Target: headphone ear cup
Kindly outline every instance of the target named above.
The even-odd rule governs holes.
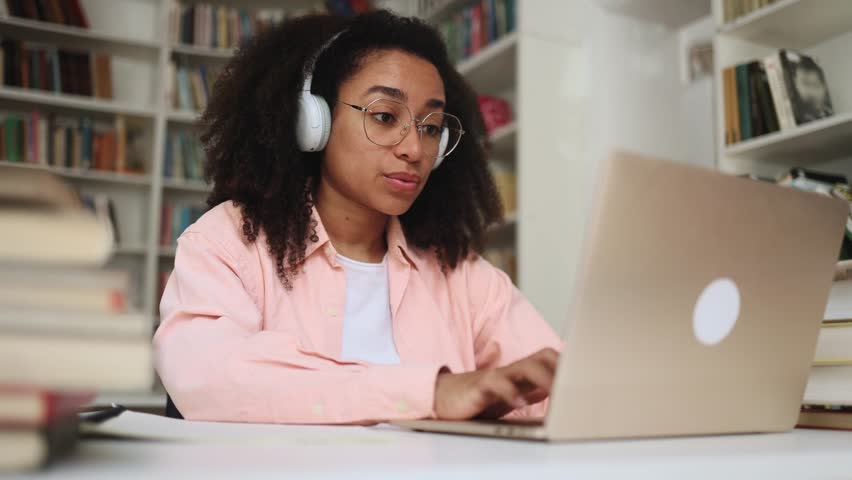
[[[324,99],[307,91],[301,91],[298,102],[298,115],[296,129],[296,138],[299,149],[304,152],[312,152],[319,151],[325,148],[330,134],[331,122],[329,107]]]
[[[440,166],[444,159],[443,155],[448,145],[449,137],[449,132],[447,129],[443,129],[439,143],[438,154],[435,162],[433,165],[432,170],[436,169]]]

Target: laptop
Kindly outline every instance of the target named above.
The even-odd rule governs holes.
[[[845,201],[687,165],[626,153],[614,153],[603,164],[584,239],[584,249],[546,418],[517,421],[398,421],[393,423],[414,430],[555,441],[789,431],[796,424],[850,208]]]

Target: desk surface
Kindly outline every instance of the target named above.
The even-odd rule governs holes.
[[[242,441],[231,444],[189,444],[118,440],[84,440],[75,455],[42,472],[20,476],[20,478],[109,479],[141,478],[159,480],[193,478],[361,478],[373,480],[385,478],[412,480],[424,478],[505,479],[517,480],[578,477],[613,478],[710,478],[727,480],[736,478],[852,478],[852,432],[805,430],[776,434],[553,444],[408,432],[388,426],[378,426],[384,434],[380,440],[364,442],[343,439],[320,442],[278,441],[274,443]]]

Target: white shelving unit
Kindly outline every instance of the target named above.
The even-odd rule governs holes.
[[[516,84],[515,72],[517,63],[517,54],[518,34],[514,32],[506,35],[485,48],[475,55],[458,63],[457,70],[464,76],[478,93],[495,93],[513,89]]]
[[[852,16],[852,2],[845,0],[779,0],[774,3],[734,20],[728,24],[720,24],[720,34],[763,45],[782,45],[786,48],[803,50],[850,31],[850,20]],[[717,19],[721,19],[721,8],[716,1]]]
[[[780,0],[726,24],[722,23],[723,0],[714,0],[714,15],[717,21],[718,33],[714,40],[716,80],[718,165],[721,170],[737,174],[751,173],[772,177],[793,165],[837,170],[844,174],[852,171],[852,162],[848,161],[852,153],[852,74],[848,53],[852,45],[852,2],[845,0]],[[799,51],[813,57],[824,71],[835,113],[830,117],[730,145],[724,143],[724,111],[721,72],[724,68],[754,60],[760,60],[782,48]]]

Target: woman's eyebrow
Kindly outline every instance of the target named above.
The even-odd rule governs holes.
[[[380,93],[403,103],[407,102],[408,98],[407,94],[403,91],[397,88],[381,85],[373,85],[364,92],[364,95],[368,95],[374,93]],[[445,107],[445,101],[436,98],[432,98],[426,102],[426,107],[438,109]]]

